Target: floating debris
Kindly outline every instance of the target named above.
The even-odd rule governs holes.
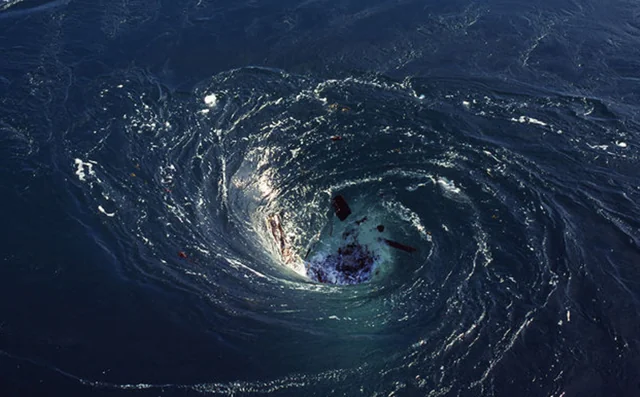
[[[401,243],[386,239],[382,239],[385,243],[391,247],[405,251],[411,253],[417,251],[417,249],[415,248]]]
[[[336,216],[342,221],[343,221],[352,213],[345,199],[340,195],[333,197],[332,204],[335,211]]]
[[[331,111],[336,111],[347,112],[351,110],[351,108],[347,106],[343,106],[336,103],[333,103],[328,106]]]

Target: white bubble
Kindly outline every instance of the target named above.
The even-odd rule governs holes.
[[[211,107],[215,107],[217,104],[217,98],[215,94],[210,94],[206,96],[205,95],[204,101],[207,106]]]

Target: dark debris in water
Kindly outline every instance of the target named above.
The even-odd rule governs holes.
[[[332,204],[334,208],[336,216],[342,221],[343,221],[351,214],[351,210],[349,206],[343,196],[337,195],[332,199]]]
[[[415,248],[401,243],[386,239],[383,239],[384,242],[391,247],[407,252],[411,253],[416,251],[417,249]]]

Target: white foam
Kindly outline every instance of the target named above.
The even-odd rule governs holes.
[[[268,279],[269,277],[255,270],[250,267],[245,265],[240,261],[237,260],[233,258],[225,257],[226,261],[233,267],[237,269],[244,269],[256,275],[261,278]]]
[[[503,162],[493,155],[490,151],[484,150],[483,150],[483,154],[484,152],[485,154],[493,159],[498,162],[500,163]]]
[[[431,241],[431,236],[427,233],[426,229],[422,223],[420,217],[414,212],[410,209],[399,202],[388,202],[388,201],[383,204],[394,213],[398,214],[401,219],[408,222],[417,230],[421,237],[428,241]]]
[[[587,146],[592,149],[597,149],[606,150],[608,149],[608,145],[591,145],[587,143]]]
[[[206,96],[205,95],[204,100],[205,104],[210,107],[214,107],[217,105],[218,99],[216,95],[214,94],[210,94]]]
[[[523,115],[518,118],[511,118],[511,121],[516,122],[534,124],[542,126],[547,126],[548,124],[544,122],[534,118],[528,117]]]
[[[87,175],[91,176],[95,176],[95,172],[93,169],[93,165],[98,163],[94,162],[96,161],[89,160],[85,162],[78,158],[73,161],[77,168],[75,173],[78,177],[80,181],[86,181]]]
[[[406,190],[412,192],[417,190],[418,188],[427,186],[427,183],[419,183],[417,184],[416,184],[405,187]]]
[[[461,189],[456,186],[454,182],[442,177],[443,178],[438,178],[437,182],[440,187],[448,193],[461,194]]]
[[[102,213],[109,217],[113,217],[115,216],[115,212],[113,213],[108,213],[102,206],[98,206],[98,210]]]

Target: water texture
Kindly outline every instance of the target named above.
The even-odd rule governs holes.
[[[640,6],[634,2],[554,1],[247,1],[4,1],[0,1],[0,184],[4,222],[0,230],[0,395],[189,396],[193,395],[360,396],[634,396],[640,394],[640,178],[638,173],[640,134]],[[350,285],[325,283],[308,270],[321,265],[343,245],[348,232],[374,253],[375,264],[367,282]],[[353,213],[343,223],[333,214],[331,198],[345,196]],[[284,253],[269,224],[275,213],[288,247]],[[384,243],[385,239],[416,248],[411,253]]]

